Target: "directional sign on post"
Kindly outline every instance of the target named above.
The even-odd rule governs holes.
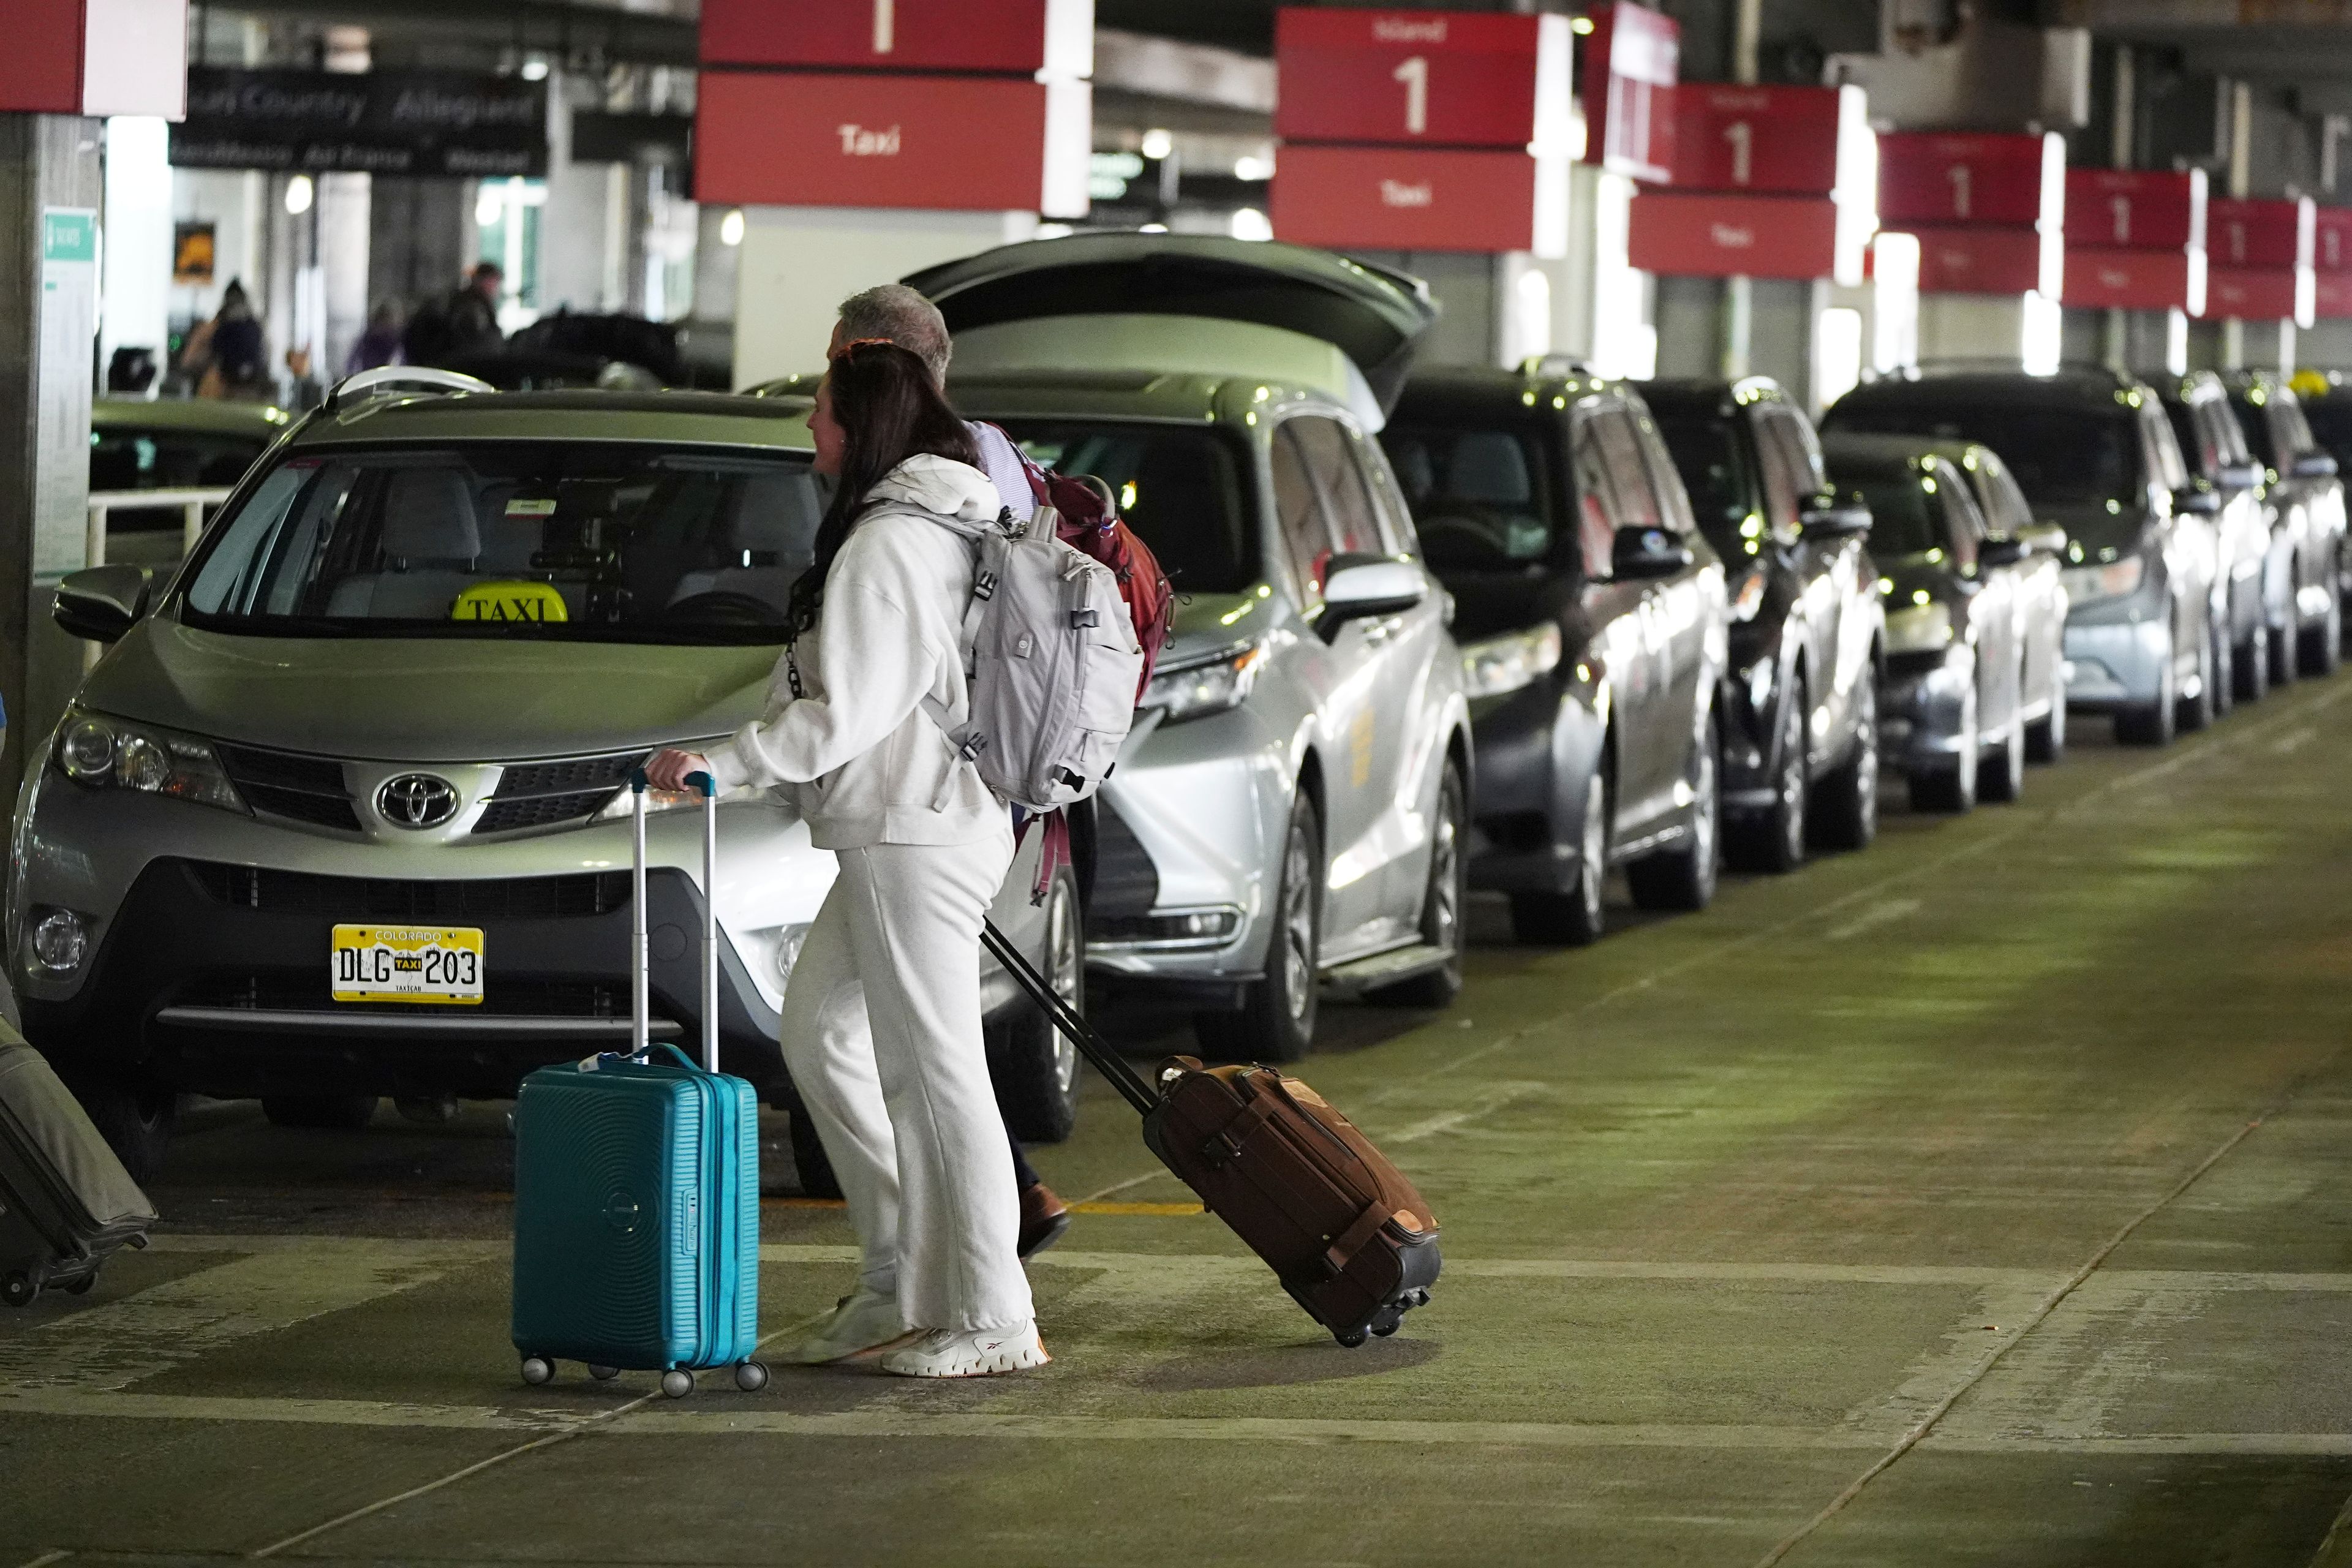
[[[1851,145],[1855,135],[1868,136],[1865,98],[1862,89],[1690,83],[1676,88],[1674,186],[1696,190],[1821,195],[1853,182]]]
[[[1570,127],[1570,59],[1571,36],[1567,16],[1454,11],[1372,10],[1287,6],[1276,12],[1276,62],[1282,88],[1274,117],[1276,135],[1289,141],[1567,150]]]
[[[2315,207],[2315,244],[2314,265],[2322,273],[2352,273],[2352,207]]]
[[[2194,316],[2205,310],[2208,284],[2204,252],[2185,247],[2158,251],[2069,247],[2065,267],[2063,301],[2067,307],[2148,310],[2181,310]]]
[[[1661,13],[1622,0],[1610,0],[1587,13],[1593,28],[1586,38],[1580,84],[1588,128],[1584,161],[1600,163],[1609,171],[1660,184],[1673,177],[1675,118],[1673,103],[1679,66],[1679,26]]]
[[[1270,220],[1278,238],[1311,246],[1481,252],[1529,251],[1547,258],[1563,255],[1567,247],[1566,169],[1519,151],[1286,145],[1270,198]]]
[[[1858,279],[1862,270],[1861,245],[1841,268],[1839,205],[1826,196],[1755,195],[1674,190],[1642,192],[1631,205],[1628,260],[1636,269],[1672,276],[1764,278],[1811,280],[1843,272]]]
[[[705,65],[871,68],[1083,76],[1090,73],[1092,56],[1092,0],[704,0],[700,13],[700,57]]]
[[[2315,275],[2307,268],[2253,269],[2222,266],[2217,261],[2210,268],[2206,317],[2246,321],[2291,320],[2306,328],[2315,319]]]
[[[1916,226],[1907,231],[1916,235],[1920,246],[1918,289],[1923,294],[2020,294],[2036,290],[2052,299],[2059,298],[2063,273],[2063,253],[2045,237],[2029,226]]]
[[[2207,177],[2202,170],[2181,172],[2072,168],[2066,174],[2065,236],[2070,247],[2153,252],[2204,247],[2207,227]]]
[[[1892,228],[1907,229],[1917,224],[2058,227],[2064,217],[2064,141],[2057,134],[1906,132],[1879,138],[1879,208],[1882,221]]]
[[[2217,198],[2209,203],[2207,248],[2215,268],[2286,269],[2313,265],[2315,206],[2309,198],[2281,200]]]

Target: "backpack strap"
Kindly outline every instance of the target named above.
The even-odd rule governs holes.
[[[968,685],[967,708],[969,711],[969,684],[973,675],[974,652],[980,622],[997,585],[982,557],[975,562],[974,590],[968,599],[959,631],[957,647]],[[961,763],[973,767],[988,738],[973,731],[968,721],[959,726],[946,705],[929,693],[918,704],[954,746]],[[1017,527],[1008,507],[992,522],[982,522],[940,513],[919,513],[963,538],[977,549],[992,537],[1012,536]],[[947,809],[956,774],[952,769],[942,776],[930,805],[935,812]]]

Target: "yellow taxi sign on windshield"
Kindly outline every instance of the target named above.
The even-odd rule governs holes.
[[[457,595],[450,614],[453,620],[560,623],[569,620],[562,595],[549,584],[527,580],[479,582]]]

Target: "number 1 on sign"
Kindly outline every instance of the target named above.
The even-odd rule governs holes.
[[[1948,167],[1948,178],[1952,185],[1954,215],[1964,219],[1971,216],[1971,194],[1972,170],[1967,164],[1956,164]]]
[[[1734,185],[1746,186],[1751,183],[1753,132],[1750,122],[1740,121],[1727,124],[1722,132],[1724,139],[1731,144],[1732,153],[1731,179]]]
[[[2114,240],[2119,246],[2129,245],[2131,234],[2131,205],[2129,196],[2118,195],[2111,198],[2111,205],[2114,220]]]
[[[873,49],[877,54],[887,54],[893,52],[895,46],[895,0],[874,0],[873,28]]]
[[[1411,134],[1423,134],[1426,129],[1427,89],[1428,69],[1426,57],[1413,56],[1403,60],[1392,73],[1392,79],[1406,84],[1405,129]]]

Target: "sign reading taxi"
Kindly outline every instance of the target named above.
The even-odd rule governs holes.
[[[1568,241],[1567,169],[1518,151],[1286,144],[1270,197],[1270,219],[1276,234],[1286,242],[1337,248],[1365,247],[1488,253],[1525,250],[1545,258],[1565,255]]]
[[[483,999],[484,931],[477,928],[404,927],[341,924],[332,928],[331,950],[331,994],[336,1003],[408,1003],[450,1005],[479,1005]]]

